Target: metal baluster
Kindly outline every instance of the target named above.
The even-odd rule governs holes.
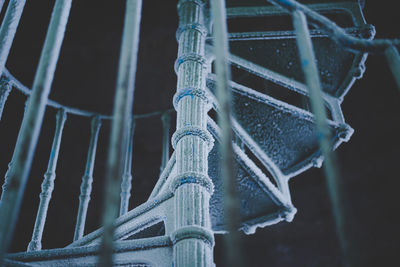
[[[101,120],[99,116],[94,116],[91,122],[91,135],[90,140],[87,157],[85,172],[82,178],[82,182],[80,188],[79,205],[76,224],[73,241],[80,239],[84,235],[84,231],[88,206],[91,196],[93,177],[93,171],[95,162],[95,158],[97,146],[98,137],[101,124]]]
[[[229,233],[225,236],[224,243],[226,248],[225,257],[225,264],[228,266],[243,266],[241,255],[240,237],[238,231],[240,227],[240,213],[239,209],[240,205],[236,190],[236,173],[234,168],[234,164],[232,142],[231,105],[232,102],[229,84],[231,77],[230,68],[227,61],[229,55],[229,51],[227,35],[226,15],[225,0],[211,0],[211,5],[212,17],[214,25],[213,29],[216,73],[217,77],[217,98],[220,108],[218,115],[218,123],[221,129],[221,144],[220,148],[221,154],[221,174],[223,183],[224,195],[224,219]]]
[[[41,186],[42,190],[40,194],[40,201],[35,223],[33,231],[32,238],[28,246],[27,251],[32,251],[41,250],[42,245],[41,242],[44,228],[46,220],[49,203],[51,199],[52,193],[54,189],[54,181],[56,177],[56,169],[60,147],[63,130],[66,119],[66,113],[64,109],[60,109],[57,113],[56,118],[56,127],[47,169],[46,173],[44,175],[44,179]]]
[[[0,76],[4,69],[14,37],[21,17],[26,1],[27,0],[11,0],[8,5],[8,7],[0,29]],[[5,1],[0,1],[0,12],[4,2]]]
[[[161,117],[163,128],[162,150],[162,156],[161,160],[160,173],[163,171],[169,159],[170,138],[170,126],[171,116],[169,111],[168,111],[164,113]]]
[[[39,62],[37,71],[35,76],[28,106],[22,122],[13,156],[14,161],[9,171],[9,187],[7,191],[3,193],[2,200],[0,203],[0,265],[1,266],[4,254],[8,248],[19,212],[28,175],[32,162],[33,155],[35,150],[41,127],[48,97],[53,79],[56,66],[58,59],[71,6],[72,0],[57,0],[54,7],[44,45]]]
[[[388,62],[389,66],[391,70],[396,83],[399,91],[400,91],[400,56],[398,51],[396,47],[392,46],[389,46],[385,51],[385,55]]]
[[[9,180],[11,168],[15,159],[15,153],[14,153],[11,160],[8,165],[8,168],[5,174],[4,182],[2,186],[2,193],[0,198],[0,202],[2,201],[6,191],[8,190],[9,185],[10,181]],[[25,102],[24,105],[24,115],[26,114],[27,108],[29,101],[29,97],[28,97]]]
[[[125,17],[121,50],[118,73],[116,93],[114,101],[114,108],[106,172],[106,180],[103,217],[104,233],[102,241],[100,259],[100,266],[112,266],[113,241],[114,231],[113,223],[119,214],[118,207],[120,203],[120,199],[119,195],[120,191],[121,178],[124,170],[124,158],[126,153],[127,145],[129,120],[131,115],[134,91],[138,47],[142,4],[142,0],[126,0],[126,6]]]
[[[9,81],[3,78],[0,81],[0,121],[1,121],[3,109],[8,97],[10,92],[11,92],[12,87]],[[0,9],[1,11],[1,7]]]
[[[132,181],[132,162],[133,144],[133,140],[136,122],[134,117],[131,118],[131,123],[129,131],[129,138],[128,149],[126,153],[124,171],[121,184],[121,192],[120,194],[121,198],[120,211],[120,215],[122,215],[128,212],[129,208],[129,200],[131,195]]]
[[[342,250],[346,259],[348,258],[349,246],[346,230],[345,211],[345,206],[341,187],[340,186],[340,179],[338,167],[331,143],[331,136],[327,121],[327,116],[322,95],[322,90],[317,66],[311,39],[305,15],[299,11],[294,11],[292,15],[297,38],[297,42],[301,63],[305,78],[309,91],[311,107],[314,114],[319,144],[324,160],[324,170],[330,197],[338,234]]]

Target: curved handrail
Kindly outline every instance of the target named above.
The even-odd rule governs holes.
[[[400,39],[379,39],[373,40],[357,38],[349,35],[341,28],[333,22],[325,17],[310,9],[306,6],[294,0],[266,0],[269,2],[280,7],[289,11],[289,12],[296,11],[300,11],[308,17],[314,22],[318,24],[331,38],[343,46],[349,49],[366,52],[384,53],[386,49],[392,46],[400,47]]]
[[[102,119],[106,119],[108,120],[112,119],[112,115],[103,114],[91,111],[81,109],[64,105],[56,101],[48,99],[47,105],[57,109],[64,109],[66,113],[67,113],[79,116],[87,117],[98,116]],[[26,86],[19,81],[16,77],[12,75],[8,69],[4,69],[2,76],[7,79],[10,84],[12,88],[15,88],[22,93],[28,97],[31,93],[31,89]],[[171,109],[163,110],[140,114],[133,114],[133,117],[136,119],[146,118],[161,115],[167,112],[171,112],[175,109]]]

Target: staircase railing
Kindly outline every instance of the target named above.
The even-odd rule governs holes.
[[[113,189],[117,182],[120,195],[120,216],[128,212],[132,177],[132,160],[133,138],[136,120],[153,116],[161,116],[164,133],[163,138],[162,169],[167,165],[169,154],[169,116],[170,110],[144,114],[131,115],[133,92],[134,73],[136,69],[136,58],[141,8],[141,0],[127,0],[126,26],[129,32],[124,34],[126,45],[122,49],[120,71],[121,94],[117,97],[115,109],[122,108],[114,113],[114,117],[69,107],[48,99],[70,11],[72,0],[56,0],[33,86],[31,90],[24,86],[4,68],[21,16],[26,0],[10,0],[7,10],[0,29],[0,72],[2,76],[0,83],[0,119],[8,96],[13,87],[22,92],[29,98],[12,159],[9,165],[1,197],[0,208],[0,266],[10,243],[29,173],[45,110],[47,105],[58,109],[55,131],[47,169],[44,176],[39,206],[32,237],[27,250],[41,250],[41,242],[56,175],[56,170],[63,129],[68,114],[88,117],[92,117],[92,128],[86,167],[82,182],[78,217],[75,231],[74,240],[81,238],[84,232],[86,212],[89,204],[93,171],[95,160],[97,141],[102,120],[112,120],[115,124],[113,130],[109,163],[109,177]],[[326,172],[335,215],[339,229],[343,226],[339,191],[338,191],[336,167],[332,160],[331,147],[319,77],[306,18],[319,25],[326,34],[340,45],[349,49],[371,53],[385,54],[398,86],[400,90],[400,59],[397,48],[400,44],[400,40],[368,40],[352,37],[328,19],[293,0],[267,0],[289,11],[293,18],[301,60],[316,120],[317,131],[320,135],[320,146],[325,158]],[[104,260],[105,265],[110,263],[110,247],[112,243],[112,223],[115,218],[115,207],[111,206],[106,212],[104,222],[111,229],[105,247],[109,257]],[[113,165],[114,156],[122,159],[123,165]],[[115,189],[107,200],[115,200]],[[0,11],[5,1],[0,0]],[[123,62],[128,57],[130,62]],[[193,1],[194,5],[201,1]],[[340,236],[346,236],[345,231]],[[348,247],[344,244],[344,251]]]

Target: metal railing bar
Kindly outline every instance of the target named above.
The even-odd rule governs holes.
[[[77,108],[64,105],[50,99],[47,101],[47,105],[56,109],[62,108],[69,114],[86,117],[99,116],[103,120],[111,120],[113,116],[90,111],[84,110]],[[3,72],[3,76],[7,79],[11,86],[15,88],[19,91],[25,95],[29,96],[32,92],[28,87],[24,85],[17,79],[5,68]],[[171,112],[175,110],[172,107],[171,109],[156,111],[147,113],[137,114],[132,115],[137,119],[147,118],[161,115],[166,112]]]
[[[114,227],[114,222],[119,213],[120,196],[119,198],[121,181],[124,169],[124,158],[126,154],[128,140],[129,124],[129,120],[131,116],[134,96],[134,89],[137,65],[137,58],[139,43],[139,38],[142,4],[142,0],[127,0],[126,5],[124,25],[118,72],[116,91],[114,102],[114,107],[108,155],[106,166],[104,207],[102,220],[104,229],[99,260],[99,266],[105,267],[109,267],[113,265]]]
[[[41,186],[42,190],[40,194],[40,201],[35,222],[31,241],[30,241],[28,246],[27,251],[34,251],[41,250],[42,246],[41,242],[44,228],[46,221],[47,214],[48,208],[52,195],[54,188],[54,181],[56,177],[56,169],[60,147],[63,130],[66,119],[66,114],[64,110],[60,109],[56,116],[56,126],[52,145],[47,169]]]
[[[54,75],[70,11],[72,0],[57,0],[55,3],[46,37],[39,62],[36,74],[34,79],[32,92],[29,98],[29,102],[25,113],[18,136],[13,156],[14,161],[9,171],[9,185],[8,190],[3,193],[0,205],[0,265],[2,265],[4,254],[7,250],[10,242],[19,212],[28,176],[43,120],[47,101]]]
[[[0,32],[0,76],[3,71],[11,48],[15,35],[26,1],[27,0],[10,0],[7,9],[5,16],[1,25]],[[0,12],[4,2],[4,1],[0,1]]]
[[[295,11],[300,11],[306,16],[311,19],[312,22],[317,24],[323,30],[335,41],[339,44],[349,49],[359,51],[371,53],[383,53],[388,47],[393,46],[400,47],[400,39],[376,39],[374,40],[357,38],[349,35],[340,27],[330,20],[324,16],[312,10],[306,6],[294,0],[265,0],[271,3],[286,9],[289,13]]]
[[[221,173],[224,195],[223,199],[224,207],[224,220],[227,226],[228,233],[225,237],[224,241],[225,247],[225,265],[233,267],[238,266],[243,266],[241,254],[241,241],[238,230],[241,224],[240,211],[240,202],[238,196],[236,182],[236,171],[234,165],[234,154],[232,144],[232,139],[233,135],[232,130],[231,114],[232,108],[231,90],[229,84],[231,78],[230,67],[228,62],[229,54],[225,1],[223,0],[211,0],[211,10],[214,27],[213,27],[215,58],[217,91],[216,95],[220,109],[218,113],[218,124],[221,130],[220,150],[221,156]]]

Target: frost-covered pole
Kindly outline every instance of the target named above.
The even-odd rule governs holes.
[[[41,243],[44,228],[46,220],[49,203],[51,199],[52,192],[54,188],[54,181],[56,177],[56,169],[58,158],[62,135],[63,130],[66,118],[66,113],[64,109],[60,109],[57,113],[56,118],[56,127],[51,150],[49,159],[48,163],[48,167],[46,172],[41,186],[42,190],[40,194],[40,201],[31,241],[30,242],[27,249],[29,251],[33,251],[40,250],[42,246]]]
[[[346,260],[348,257],[349,247],[346,229],[345,228],[344,201],[342,192],[340,185],[340,177],[338,172],[338,168],[333,151],[330,132],[327,122],[327,116],[322,95],[322,90],[317,66],[312,43],[305,15],[300,11],[294,11],[292,14],[294,27],[296,32],[298,46],[301,63],[309,93],[312,110],[314,114],[317,134],[321,151],[324,158],[324,170],[336,224],[337,231],[343,252]]]
[[[142,0],[126,0],[125,18],[118,73],[111,131],[106,170],[106,179],[103,218],[103,236],[100,257],[100,266],[107,267],[112,266],[112,259],[114,235],[114,226],[113,224],[119,213],[121,179],[124,172],[124,166],[128,140],[129,122],[131,115],[134,96],[134,89],[137,64],[137,56],[139,45],[139,37],[141,16],[142,4]]]
[[[207,112],[210,107],[205,91],[206,74],[205,43],[207,32],[205,17],[205,2],[198,0],[180,0],[178,4],[178,11],[180,19],[177,35],[178,43],[178,58],[175,66],[177,73],[177,91],[174,97],[174,105],[177,111],[177,129],[172,138],[173,147],[175,148],[177,173],[171,185],[171,189],[174,193],[175,230],[171,235],[173,246],[173,266],[179,267],[194,266],[213,266],[213,254],[214,238],[211,226],[209,206],[210,197],[213,191],[213,185],[211,180],[208,176],[208,154],[213,145],[213,138],[207,130]]]
[[[14,153],[12,157],[12,158],[8,165],[8,168],[5,174],[3,186],[2,184],[2,193],[0,197],[0,204],[5,194],[5,193],[8,189],[10,181],[9,180],[10,174],[12,167],[13,163],[15,160],[14,156],[16,155]],[[27,108],[29,101],[29,95],[25,101],[24,106],[24,116],[25,116],[27,109]]]
[[[160,173],[163,171],[169,159],[170,135],[170,125],[171,115],[169,111],[168,111],[164,113],[163,113],[161,117],[163,129],[162,150],[162,156],[161,160]]]
[[[8,97],[11,91],[12,87],[9,81],[3,78],[0,81],[0,120],[1,120],[4,107]]]
[[[389,46],[385,51],[385,55],[387,59],[389,66],[391,70],[396,83],[399,91],[400,91],[400,56],[398,51],[396,47],[392,46]],[[1,113],[0,115],[1,117]]]
[[[92,117],[91,126],[91,133],[86,165],[80,188],[79,205],[76,223],[73,241],[77,240],[83,236],[84,232],[85,225],[88,206],[91,196],[93,177],[93,172],[95,161],[96,152],[99,132],[101,125],[101,120],[99,116]]]
[[[128,136],[129,136],[128,147],[125,158],[124,173],[122,178],[121,187],[121,191],[120,195],[121,199],[120,210],[120,215],[123,215],[128,212],[129,208],[129,200],[131,195],[132,181],[132,164],[133,144],[133,140],[135,128],[135,119],[136,118],[132,117]]]
[[[46,105],[58,59],[71,6],[73,0],[57,0],[55,4],[44,44],[32,88],[32,92],[29,98],[29,102],[22,123],[18,136],[11,166],[8,173],[9,186],[7,191],[3,192],[2,200],[0,204],[0,267],[2,263],[3,256],[7,249],[13,232],[23,195],[34,152],[38,139],[42,123]]]
[[[0,11],[1,13],[5,0],[0,0]]]
[[[0,29],[0,75],[2,74],[5,66],[14,37],[25,5],[26,0],[11,0],[8,5],[8,7]],[[0,12],[4,2],[5,1],[0,1]]]
[[[240,267],[244,266],[242,262],[241,253],[240,239],[238,231],[240,227],[240,214],[239,209],[240,205],[236,190],[236,173],[234,167],[232,140],[231,107],[231,94],[229,86],[229,82],[231,78],[230,68],[227,61],[229,50],[228,45],[225,0],[211,0],[211,10],[213,22],[214,51],[215,55],[215,64],[217,79],[217,98],[219,106],[218,123],[221,129],[221,144],[220,148],[221,154],[221,173],[224,190],[224,220],[229,233],[225,237],[225,265],[233,267],[236,266]]]

